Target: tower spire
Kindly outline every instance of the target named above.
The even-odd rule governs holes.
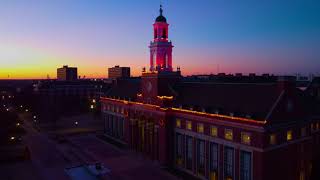
[[[162,5],[162,4],[160,4],[160,11],[159,9],[160,13],[160,15],[161,17],[163,12]]]

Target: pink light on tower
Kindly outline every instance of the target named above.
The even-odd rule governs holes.
[[[152,40],[149,47],[150,49],[150,71],[172,71],[172,50],[173,46],[171,41],[168,41],[168,28],[169,24],[167,22],[166,18],[162,15],[163,13],[162,7],[160,4],[160,14],[156,19],[154,24],[153,25],[154,33],[154,37],[153,42]]]

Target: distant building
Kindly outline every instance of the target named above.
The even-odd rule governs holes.
[[[108,68],[108,77],[112,79],[123,78],[129,78],[130,76],[130,67],[126,67],[114,66],[116,67]]]
[[[65,66],[61,67],[63,68],[58,68],[57,71],[57,80],[64,81],[72,81],[77,80],[78,75],[77,70],[77,68],[75,67],[68,67],[67,65]]]
[[[107,92],[109,88],[110,84],[106,83],[103,81],[86,80],[70,81],[43,80],[34,85],[33,94],[33,100],[37,106],[33,108],[37,115],[37,116],[41,117],[41,121],[44,122],[54,121],[58,119],[63,116],[76,115],[81,113],[85,113],[92,109],[96,107],[99,101],[99,97],[103,95],[103,92]]]

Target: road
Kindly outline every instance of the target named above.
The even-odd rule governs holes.
[[[50,140],[46,134],[40,133],[36,130],[35,130],[27,119],[23,119],[23,126],[27,132],[26,137],[25,135],[24,140],[30,149],[32,161],[36,167],[42,178],[46,180],[69,180],[69,178],[64,171],[64,167],[68,166],[68,162],[64,159],[62,154],[57,147],[56,143]]]

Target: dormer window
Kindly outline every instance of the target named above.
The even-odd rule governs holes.
[[[230,140],[232,141],[233,139],[233,133],[232,129],[225,129],[225,139]]]
[[[204,131],[204,125],[202,123],[198,123],[197,126],[197,132],[199,133],[203,133]]]
[[[210,135],[214,137],[217,137],[218,133],[218,130],[216,126],[211,126],[210,129]]]
[[[251,134],[246,132],[241,132],[241,141],[243,144],[247,144],[250,145],[251,141]]]
[[[191,121],[187,121],[186,124],[186,129],[188,130],[192,130],[192,122]]]
[[[181,120],[180,119],[176,119],[176,126],[177,128],[181,128]]]

